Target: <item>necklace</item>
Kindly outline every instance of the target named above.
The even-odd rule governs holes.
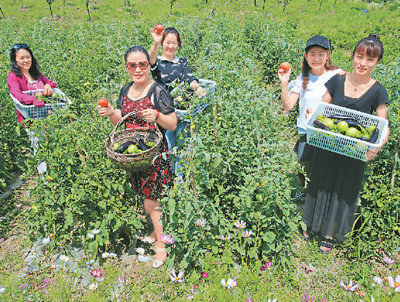
[[[368,89],[370,85],[369,84],[370,81],[368,80],[367,84],[366,82],[365,84],[363,83],[358,85],[354,85],[350,79],[348,79],[348,81],[354,89],[354,92],[358,91],[363,85],[365,85],[365,89],[366,88]]]
[[[134,99],[140,98],[139,97],[144,91],[147,87],[147,86],[143,89],[136,95],[133,94],[133,91],[135,88],[132,89],[132,95]]]
[[[150,80],[148,85],[147,85],[136,95],[133,94],[133,91],[137,89],[133,86],[132,87],[132,92],[131,90],[132,96],[135,99],[139,98],[139,96],[141,96],[144,91],[154,82]]]

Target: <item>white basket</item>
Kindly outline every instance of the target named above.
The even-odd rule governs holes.
[[[212,98],[215,93],[216,82],[211,80],[199,79],[199,85],[203,88],[205,88],[208,92],[206,96],[203,97],[207,98],[210,98],[211,96]],[[199,105],[192,109],[190,107],[189,109],[192,115],[200,114],[208,105],[209,104],[205,102],[201,102]],[[180,121],[184,120],[190,122],[190,119],[187,119],[187,115],[189,114],[188,110],[175,109],[175,111],[177,115],[177,119]],[[174,91],[180,89],[180,85],[171,91],[171,95],[172,95]]]
[[[367,161],[366,154],[368,150],[372,150],[382,145],[383,141],[387,134],[388,126],[388,120],[379,117],[354,110],[326,103],[320,103],[318,107],[308,120],[306,125],[307,133],[307,144],[349,157],[363,161]],[[347,115],[352,117],[361,124],[366,127],[372,126],[376,126],[379,131],[379,135],[376,143],[371,143],[355,138],[350,137],[340,134],[314,127],[313,123],[321,113],[326,116],[337,114]]]
[[[51,110],[61,108],[66,108],[67,104],[71,104],[70,99],[66,98],[65,94],[60,90],[56,88],[53,88],[53,92],[58,94],[62,96],[62,98],[65,102],[46,104],[41,107],[37,107],[33,105],[27,105],[22,103],[18,100],[11,94],[10,95],[13,100],[15,106],[18,111],[22,114],[25,119],[29,118],[32,119],[41,119],[46,118]],[[37,90],[22,91],[26,94],[34,94],[38,92],[43,92],[43,89],[39,89]]]

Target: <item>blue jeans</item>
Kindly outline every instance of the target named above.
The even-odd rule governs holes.
[[[168,144],[168,150],[173,154],[171,162],[171,166],[173,173],[176,173],[179,167],[179,162],[180,158],[175,154],[174,150],[174,146],[176,146],[176,152],[183,144],[184,146],[185,139],[190,137],[190,122],[182,121],[178,121],[177,126],[177,128],[173,131],[166,130],[166,137]],[[182,134],[183,140],[181,139],[177,140],[177,137],[180,131]]]

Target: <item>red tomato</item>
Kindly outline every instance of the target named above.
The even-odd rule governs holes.
[[[286,62],[285,62],[281,64],[279,68],[285,71],[285,72],[289,71],[291,67],[290,63]]]
[[[98,102],[98,106],[99,105],[102,107],[107,107],[108,105],[108,100],[105,98],[100,98]]]
[[[154,29],[157,34],[162,34],[163,30],[164,32],[164,26],[162,24],[158,24],[156,25],[155,25]]]

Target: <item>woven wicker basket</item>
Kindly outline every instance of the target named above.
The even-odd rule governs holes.
[[[153,160],[157,155],[161,147],[162,135],[156,124],[154,130],[149,127],[144,127],[130,128],[119,130],[118,129],[126,120],[128,117],[135,116],[141,116],[136,112],[131,112],[123,117],[117,124],[105,142],[105,147],[107,154],[118,167],[130,172],[142,171],[153,164]],[[138,144],[140,137],[144,143],[153,142],[155,145],[147,150],[139,153],[131,154],[121,154],[114,151],[114,144],[118,143],[122,144],[128,141],[132,141],[134,144]]]

